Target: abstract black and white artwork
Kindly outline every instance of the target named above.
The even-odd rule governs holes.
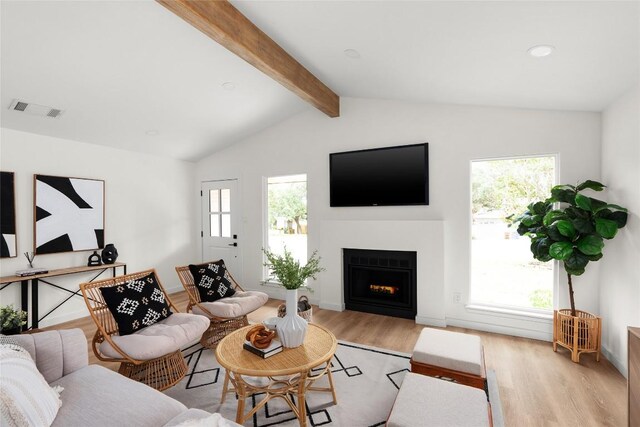
[[[0,172],[0,232],[1,236],[0,247],[0,258],[13,257],[17,256],[16,235],[15,191],[14,178],[14,172]]]
[[[35,189],[35,254],[45,254],[74,251],[94,250],[104,248],[104,181],[100,180],[61,177],[44,175],[34,175]]]

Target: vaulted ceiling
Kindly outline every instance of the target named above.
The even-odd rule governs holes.
[[[340,96],[562,110],[600,111],[636,81],[639,73],[640,2],[438,1],[411,2],[389,1],[233,1],[235,6],[301,63]],[[0,124],[4,127],[137,151],[149,152],[193,161],[311,107],[301,99],[153,1],[104,2],[100,1],[1,1],[1,94]],[[15,98],[66,110],[60,119],[41,118],[7,110]],[[547,58],[531,58],[526,49],[539,44],[552,44],[556,50]],[[349,58],[343,51],[354,48],[360,58]]]

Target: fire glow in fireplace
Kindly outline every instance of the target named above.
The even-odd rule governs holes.
[[[369,250],[363,249],[343,249],[344,263],[344,285],[345,309],[406,318],[415,318],[416,312],[416,253],[404,251]]]

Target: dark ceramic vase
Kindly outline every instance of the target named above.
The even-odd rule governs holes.
[[[118,256],[118,252],[114,245],[112,244],[107,244],[103,250],[101,255],[103,263],[106,264],[114,264]]]
[[[20,327],[9,329],[0,331],[4,335],[16,335],[21,333],[22,328]]]

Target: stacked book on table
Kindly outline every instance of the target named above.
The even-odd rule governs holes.
[[[243,348],[248,351],[258,356],[263,358],[267,358],[279,353],[284,349],[280,341],[276,339],[273,339],[270,345],[264,349],[260,349],[251,344],[251,342],[247,341],[244,342]]]

